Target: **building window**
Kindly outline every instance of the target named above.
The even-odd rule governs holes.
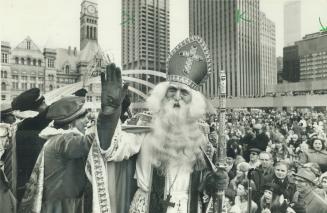
[[[96,96],[96,102],[100,102],[101,100],[101,96]]]
[[[33,59],[33,66],[36,66],[36,59]]]
[[[23,91],[24,90],[28,89],[27,88],[27,83],[21,83]]]
[[[68,74],[69,74],[69,65],[66,65],[65,68],[65,73]]]
[[[23,58],[21,58],[21,64],[24,65],[25,63],[25,59]]]
[[[29,58],[27,58],[27,65],[31,65],[31,59]]]
[[[1,59],[2,63],[8,63],[8,54],[6,53],[2,53],[2,61]]]
[[[27,41],[27,49],[30,49],[31,47],[31,42],[29,41]]]
[[[41,60],[38,60],[38,66],[41,66]]]
[[[17,57],[15,57],[15,64],[19,64],[19,58]]]
[[[41,90],[45,89],[44,88],[43,84],[38,84],[38,88]]]
[[[19,85],[18,82],[12,82],[12,89],[19,89]]]
[[[5,91],[7,88],[6,89],[6,84],[7,83],[3,82],[1,84],[1,90]]]
[[[6,95],[1,95],[1,100],[6,100]]]
[[[54,80],[54,76],[52,75],[48,75],[48,77],[49,81],[53,81]]]
[[[49,90],[52,91],[53,90],[53,86],[51,85],[49,85]]]
[[[54,66],[54,59],[48,59],[48,67],[53,68]]]
[[[27,78],[29,77],[25,76],[20,77],[23,79],[21,80],[27,81]]]
[[[44,80],[44,78],[42,77],[38,77],[38,81],[39,81],[43,82]]]
[[[87,96],[87,102],[92,102],[92,96]]]
[[[30,83],[30,88],[35,88],[36,86],[36,84],[34,83]]]
[[[32,81],[36,81],[36,77],[35,76],[31,76],[30,79]]]
[[[7,71],[2,70],[1,73],[1,78],[7,78]]]

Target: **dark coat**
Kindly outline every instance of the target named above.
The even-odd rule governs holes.
[[[17,167],[17,200],[20,201],[24,193],[25,189],[25,185],[28,181],[39,154],[45,142],[46,141],[38,136],[42,129],[44,129],[49,124],[51,120],[46,119],[46,114],[47,110],[43,111],[43,112],[32,118],[27,118],[25,119],[17,125],[16,136],[16,145]]]
[[[278,185],[283,193],[285,199],[289,200],[289,201],[293,199],[294,194],[296,190],[296,186],[294,182],[291,178],[287,176],[284,180],[283,182],[278,179],[275,175],[275,174],[269,178],[267,178],[265,182],[270,183],[274,183]]]

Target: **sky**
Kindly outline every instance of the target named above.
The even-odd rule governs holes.
[[[9,41],[13,49],[15,47],[29,35],[40,49],[46,48],[68,48],[68,46],[79,48],[79,29],[80,5],[83,0],[0,0],[0,41]],[[99,43],[102,48],[112,59],[115,63],[120,64],[121,46],[121,0],[96,0],[98,4],[99,18]],[[301,0],[302,4],[301,27],[302,28],[301,35],[303,36],[310,33],[318,32],[320,28],[319,17],[327,27],[327,0]],[[171,49],[188,36],[188,0],[170,0],[170,15]],[[284,42],[283,33],[284,26],[283,19],[283,6],[285,2],[290,0],[260,0],[260,8],[266,15],[271,20],[276,24],[276,56],[282,56],[282,50]]]

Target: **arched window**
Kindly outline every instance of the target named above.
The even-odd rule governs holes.
[[[17,57],[15,57],[15,64],[19,64],[19,58]]]
[[[6,84],[7,83],[3,82],[1,84],[1,90],[5,91],[6,89]]]
[[[29,58],[27,58],[27,65],[31,65],[31,59]]]
[[[89,38],[89,26],[87,26],[87,38]]]
[[[65,68],[65,73],[68,74],[69,74],[69,68],[70,70],[69,65],[66,65]]]
[[[41,66],[41,60],[38,60],[38,66]]]
[[[51,85],[49,85],[49,90],[52,91],[53,90],[53,86]]]
[[[36,66],[36,59],[33,59],[33,66]]]
[[[96,27],[94,27],[94,39],[96,39]]]
[[[93,39],[93,27],[88,28],[90,29],[90,39]]]
[[[25,65],[23,64],[25,64],[25,59],[23,58],[21,58],[21,64]]]

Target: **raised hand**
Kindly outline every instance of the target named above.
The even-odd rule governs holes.
[[[106,71],[101,73],[101,105],[102,113],[106,115],[110,115],[114,113],[117,109],[120,109],[121,104],[124,98],[127,93],[128,84],[123,85],[122,81],[121,72],[120,68],[118,66],[117,68],[115,64],[111,64],[106,67]]]

